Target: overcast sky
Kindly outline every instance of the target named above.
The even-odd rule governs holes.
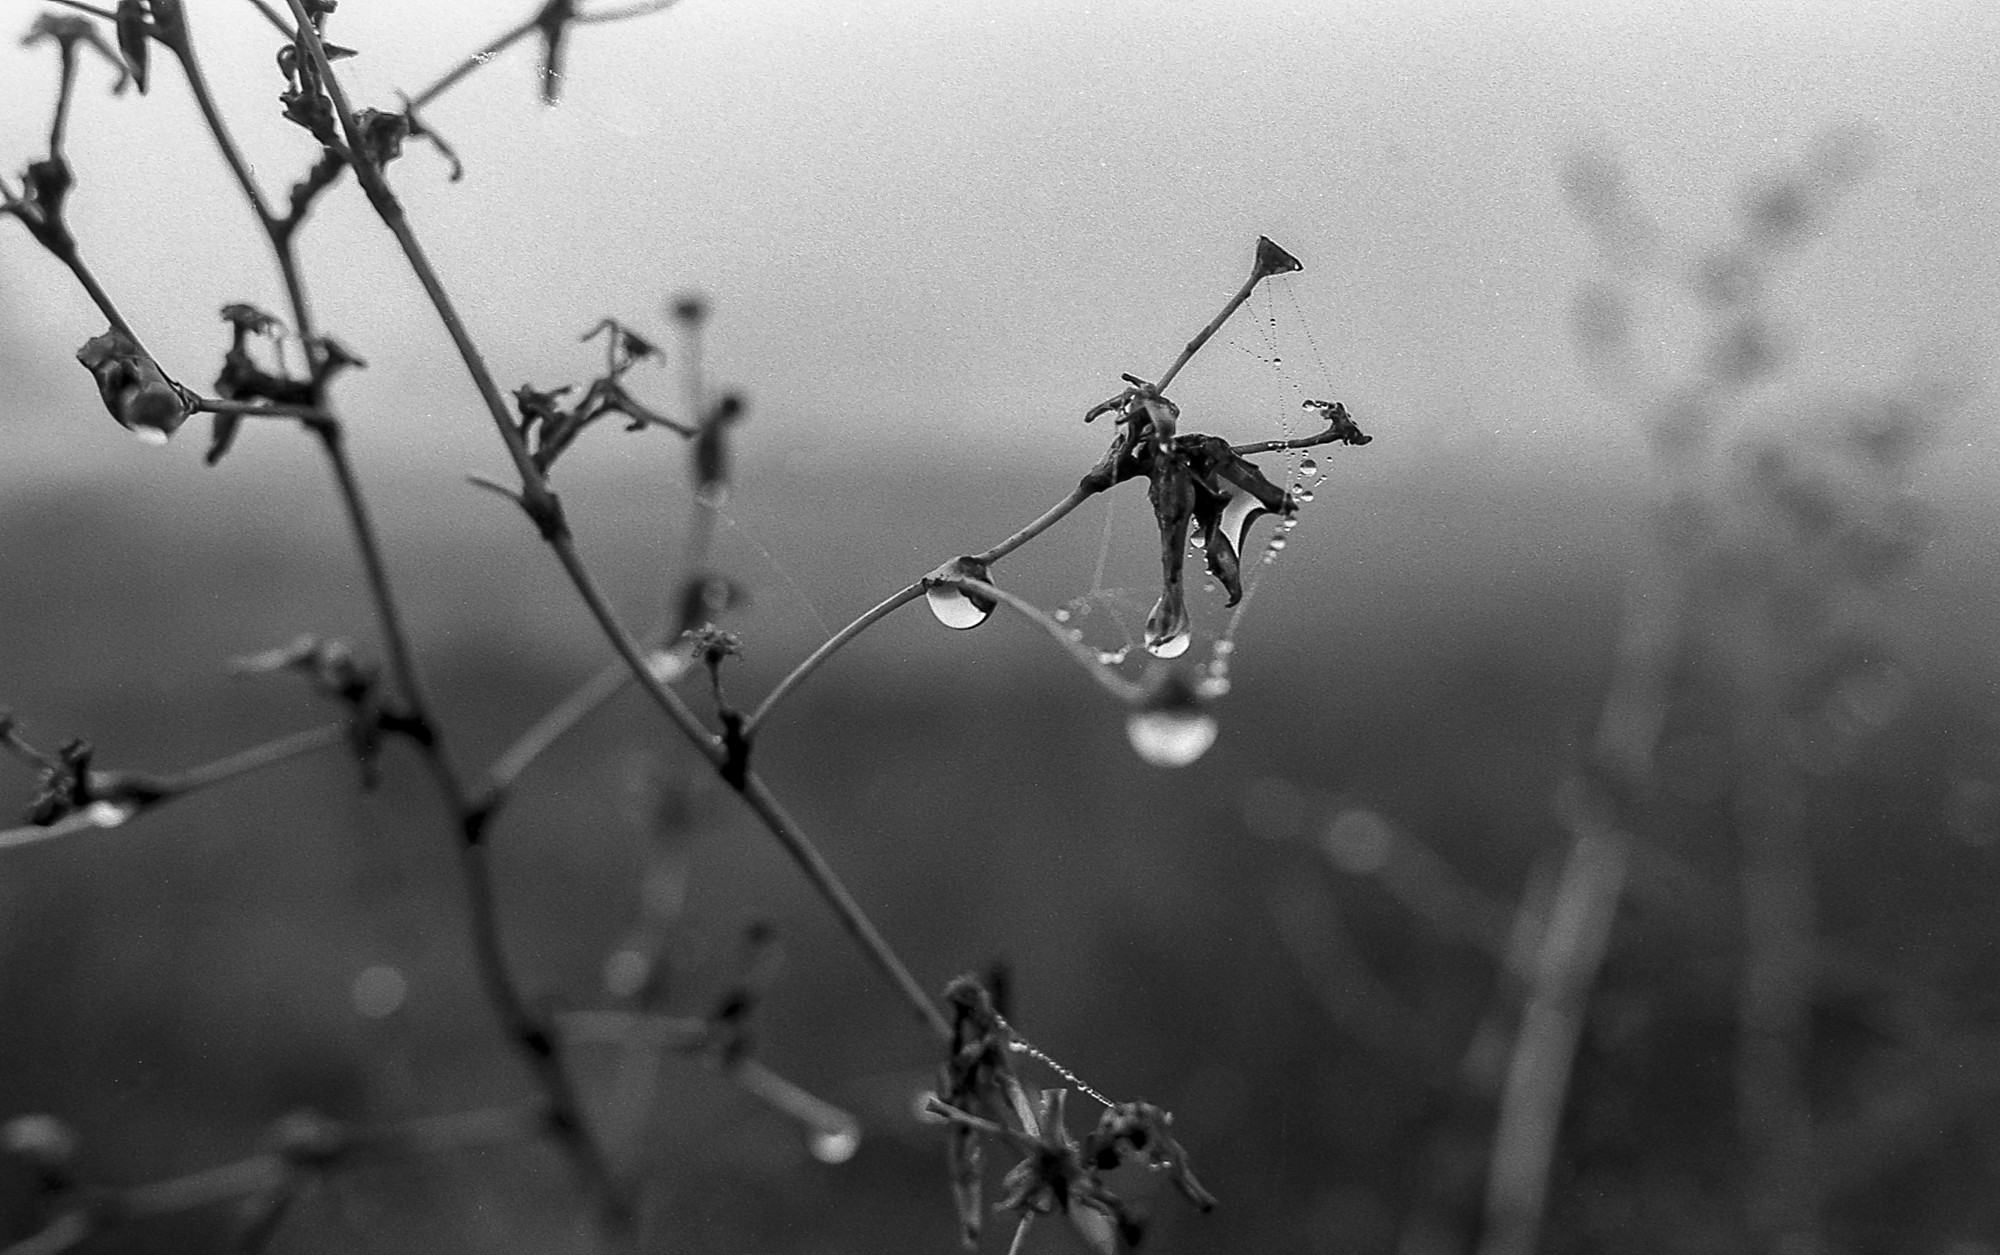
[[[1154,376],[1242,278],[1257,234],[1270,234],[1307,263],[1269,299],[1287,361],[1279,372],[1256,360],[1264,323],[1254,316],[1220,341],[1175,389],[1196,425],[1265,436],[1299,394],[1341,396],[1383,441],[1369,474],[1405,474],[1410,460],[1450,456],[1521,467],[1630,441],[1602,416],[1564,333],[1568,294],[1596,263],[1558,188],[1562,155],[1585,141],[1617,153],[1685,255],[1725,231],[1742,188],[1798,159],[1828,126],[1864,127],[1877,138],[1878,163],[1783,288],[1817,385],[1918,369],[1985,370],[2000,323],[2000,8],[1989,3],[1488,4],[685,0],[667,14],[575,31],[561,105],[536,103],[533,46],[518,46],[435,103],[426,116],[466,160],[462,183],[422,147],[394,167],[396,185],[505,386],[586,379],[595,356],[574,338],[606,312],[659,330],[661,296],[691,286],[714,296],[713,373],[753,397],[756,447],[874,456],[889,445],[991,465],[1033,457],[1087,463],[1103,440],[1074,420],[1127,370]],[[205,382],[225,340],[214,309],[237,298],[283,308],[266,256],[170,65],[156,65],[152,96],[110,99],[103,69],[87,67],[74,123],[74,228],[105,282],[174,373]],[[322,324],[374,364],[339,396],[370,456],[497,467],[497,447],[449,345],[351,181],[326,200],[303,240]],[[25,398],[10,471],[141,457],[98,410],[70,353],[103,323],[61,271],[11,222],[0,229],[0,389]],[[393,107],[518,15],[503,2],[344,0],[330,33],[364,55],[341,66],[357,99]],[[311,162],[310,142],[275,112],[277,37],[242,0],[188,0],[213,78],[265,185],[279,193]],[[0,40],[0,167],[12,172],[38,153],[54,76],[50,50],[20,48]],[[9,27],[23,28],[40,6],[4,0]]]

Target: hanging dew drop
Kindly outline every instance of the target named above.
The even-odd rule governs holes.
[[[1175,659],[1186,653],[1192,643],[1193,637],[1191,629],[1185,627],[1177,632],[1156,641],[1149,641],[1146,645],[1147,651],[1154,656],[1163,659]]]
[[[946,585],[934,585],[926,591],[926,599],[931,612],[944,626],[957,630],[966,630],[978,627],[992,614],[992,607],[982,607],[958,588]]]
[[[858,1151],[861,1139],[859,1128],[851,1124],[837,1128],[813,1130],[808,1137],[808,1152],[819,1162],[827,1164],[840,1164],[849,1161]]]
[[[1215,673],[1203,678],[1197,685],[1197,692],[1204,699],[1219,698],[1228,694],[1233,685],[1226,675]]]
[[[1129,645],[1115,650],[1100,650],[1097,655],[1100,663],[1109,666],[1116,666],[1122,664],[1126,659],[1129,653]]]
[[[90,824],[101,829],[113,829],[121,826],[137,814],[138,806],[133,803],[103,800],[92,803],[84,812]]]
[[[1271,537],[1268,545],[1269,551],[1274,554],[1281,551],[1286,548],[1288,542],[1285,537],[1281,535]]]
[[[1302,484],[1294,488],[1294,498],[1301,503],[1311,503],[1315,497],[1314,489]]]
[[[1205,535],[1199,532],[1190,533],[1189,540],[1189,545],[1191,550],[1202,550],[1205,546]]]
[[[1066,623],[1071,619],[1072,615],[1071,611],[1067,608],[1059,608],[1054,613],[1053,617],[1059,622]]]
[[[1152,765],[1165,768],[1186,766],[1200,758],[1214,743],[1219,730],[1215,719],[1198,709],[1190,710],[1136,710],[1127,720],[1128,737],[1134,749],[1143,760]]]
[[[1297,469],[1301,477],[1310,480],[1319,478],[1320,474],[1318,464],[1314,458],[1308,456],[1301,459]]]
[[[129,429],[134,437],[142,444],[154,447],[163,447],[169,443],[170,436],[168,432],[157,427],[147,426],[134,426]]]

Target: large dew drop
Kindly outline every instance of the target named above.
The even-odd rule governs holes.
[[[938,621],[950,628],[964,630],[979,627],[990,615],[993,607],[982,608],[960,589],[945,585],[935,585],[926,591],[927,604]]]
[[[133,803],[102,800],[91,804],[84,813],[90,824],[101,829],[113,829],[121,826],[136,814],[138,807]]]
[[[1177,632],[1156,641],[1150,639],[1146,645],[1147,651],[1154,656],[1164,659],[1175,659],[1186,653],[1190,646],[1193,638],[1191,629],[1183,625]]]
[[[852,1159],[859,1149],[861,1135],[858,1126],[850,1123],[836,1128],[818,1129],[811,1132],[808,1138],[808,1152],[819,1162],[829,1164],[840,1164]]]
[[[1317,462],[1312,457],[1308,456],[1301,459],[1298,465],[1298,472],[1301,478],[1309,482],[1319,477],[1319,468]]]
[[[1128,737],[1135,751],[1149,764],[1165,768],[1186,766],[1198,760],[1215,742],[1219,730],[1216,720],[1199,709],[1135,710],[1127,719]]]
[[[997,602],[968,593],[946,580],[968,578],[990,583],[991,577],[987,566],[965,555],[943,565],[925,578],[926,601],[934,616],[949,629],[965,630],[977,627],[986,621],[997,606]]]

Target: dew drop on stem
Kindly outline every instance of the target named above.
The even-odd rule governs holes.
[[[934,616],[945,626],[957,630],[966,630],[978,627],[990,617],[993,606],[982,607],[960,589],[947,585],[934,585],[925,591],[927,603]]]
[[[85,813],[90,824],[101,829],[112,829],[122,826],[137,813],[138,808],[134,803],[100,800],[89,805]]]
[[[837,1128],[813,1130],[808,1137],[808,1152],[819,1162],[827,1164],[840,1164],[852,1159],[859,1149],[861,1138],[858,1127],[850,1124]]]

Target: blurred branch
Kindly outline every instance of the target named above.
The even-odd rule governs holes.
[[[371,1128],[346,1126],[309,1113],[298,1113],[279,1122],[274,1150],[177,1177],[105,1191],[91,1191],[88,1203],[59,1213],[37,1233],[0,1251],[0,1255],[51,1255],[70,1250],[119,1225],[133,1221],[178,1214],[222,1203],[273,1194],[304,1174],[333,1170],[357,1162],[379,1161],[520,1140],[536,1134],[547,1112],[533,1105],[472,1110]]]
[[[1529,982],[1529,994],[1503,1090],[1491,1157],[1481,1255],[1529,1255],[1537,1246],[1555,1148],[1588,998],[1604,958],[1628,864],[1627,835],[1578,805],[1568,819],[1573,842],[1557,884]]]
[[[657,13],[673,6],[679,0],[648,0],[594,13],[577,12],[573,0],[550,0],[532,15],[490,41],[478,51],[470,55],[410,100],[413,108],[424,107],[515,43],[536,32],[569,25],[586,25],[622,21]],[[559,73],[559,67],[550,67],[545,73]],[[549,35],[552,42],[561,36]]]

